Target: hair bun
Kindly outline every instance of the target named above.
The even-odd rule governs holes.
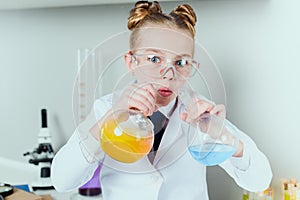
[[[135,7],[130,11],[130,15],[128,19],[128,23],[127,25],[129,30],[131,30],[137,26],[145,17],[153,14],[162,13],[162,10],[158,2],[156,1],[151,2],[145,1],[138,1],[135,5]]]
[[[194,33],[194,27],[197,21],[196,15],[194,11],[191,6],[187,4],[182,4],[184,5],[180,5],[175,8],[174,9],[174,10],[169,14],[174,16],[174,14],[182,18],[182,19],[186,25],[190,28],[192,28],[192,29]]]

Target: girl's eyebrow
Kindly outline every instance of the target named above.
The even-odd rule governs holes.
[[[182,54],[178,56],[183,57],[187,57],[191,58],[192,56],[188,54]]]
[[[163,54],[163,51],[157,49],[149,48],[148,49],[144,49],[145,52],[151,52],[159,54]]]
[[[162,51],[158,49],[148,48],[149,49],[144,49],[145,53],[151,52],[150,53],[164,54],[164,51]],[[191,55],[185,53],[183,54],[179,54],[175,56],[177,57],[190,57],[188,58],[193,57]]]

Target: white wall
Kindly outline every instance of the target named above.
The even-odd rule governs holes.
[[[219,67],[224,79],[227,95],[228,118],[239,127],[250,135],[270,160],[274,174],[272,185],[279,196],[280,178],[284,177],[300,179],[299,169],[300,163],[298,152],[300,152],[298,123],[299,125],[300,97],[297,87],[300,83],[298,76],[300,69],[299,60],[295,57],[299,55],[300,45],[299,37],[300,33],[299,24],[300,15],[297,9],[300,5],[298,0],[256,0],[252,1],[224,0],[222,1],[200,1],[191,3],[198,15],[197,38],[206,48]],[[93,47],[111,35],[126,30],[126,21],[131,5],[120,5],[116,6],[103,6],[68,8],[44,9],[17,11],[0,11],[0,67],[1,71],[0,88],[1,93],[0,114],[0,136],[0,156],[26,162],[28,158],[22,158],[22,153],[37,146],[37,135],[40,124],[40,109],[46,107],[49,111],[49,125],[51,129],[55,151],[59,148],[73,132],[74,126],[72,115],[72,90],[77,68],[77,49],[83,47]],[[241,198],[241,191],[227,175],[218,168],[214,167],[209,169],[208,178],[212,200],[236,200]],[[171,10],[177,3],[163,4],[165,10]]]
[[[216,1],[200,3],[199,14],[199,33],[202,42],[218,65],[223,76],[227,92],[227,100],[228,117],[255,140],[260,149],[266,154],[271,163],[274,175],[272,185],[276,191],[276,198],[279,199],[280,189],[280,179],[284,177],[289,178],[294,177],[300,181],[299,169],[300,165],[299,154],[300,150],[299,139],[299,127],[300,95],[298,87],[300,83],[299,77],[300,71],[299,53],[300,49],[300,32],[299,23],[300,15],[297,9],[300,5],[299,1],[291,1],[271,0],[267,1]],[[210,186],[216,186],[229,198],[221,198],[220,193],[213,199],[238,199],[232,193],[228,194],[226,191],[231,189],[232,181],[218,169],[210,170]],[[225,177],[223,181],[219,181],[220,176]]]
[[[0,144],[1,148],[0,155],[5,156],[9,151],[9,156],[18,160],[22,158],[22,153],[27,150],[30,150],[37,145],[37,135],[40,125],[40,108],[48,108],[49,116],[49,125],[51,129],[55,147],[60,147],[72,133],[74,128],[72,112],[72,95],[73,85],[77,71],[77,48],[93,47],[100,42],[111,35],[119,32],[125,30],[126,17],[129,7],[118,6],[110,7],[94,7],[26,10],[14,11],[1,11],[0,16],[1,31],[0,36],[0,53],[1,57],[0,62],[2,78],[1,79],[1,134],[5,135],[5,139],[1,139]],[[109,16],[109,21],[105,16]],[[112,27],[112,23],[117,25]],[[13,148],[12,144],[17,144]]]

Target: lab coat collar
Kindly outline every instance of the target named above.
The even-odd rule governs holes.
[[[166,118],[170,119],[170,115],[169,117],[171,111],[175,105],[176,101],[176,98],[174,98],[168,105],[161,107],[158,109]]]

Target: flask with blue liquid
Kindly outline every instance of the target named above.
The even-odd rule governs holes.
[[[199,117],[199,119],[189,124],[187,130],[187,138],[188,149],[192,157],[197,161],[206,166],[212,166],[220,164],[228,159],[233,156],[236,151],[239,144],[239,139],[230,133],[226,128],[226,121],[225,117],[217,116],[217,115],[206,112]],[[185,108],[194,98],[202,98],[194,91],[188,87],[184,87],[180,93],[179,96],[184,108],[182,109],[184,113],[187,109]]]

